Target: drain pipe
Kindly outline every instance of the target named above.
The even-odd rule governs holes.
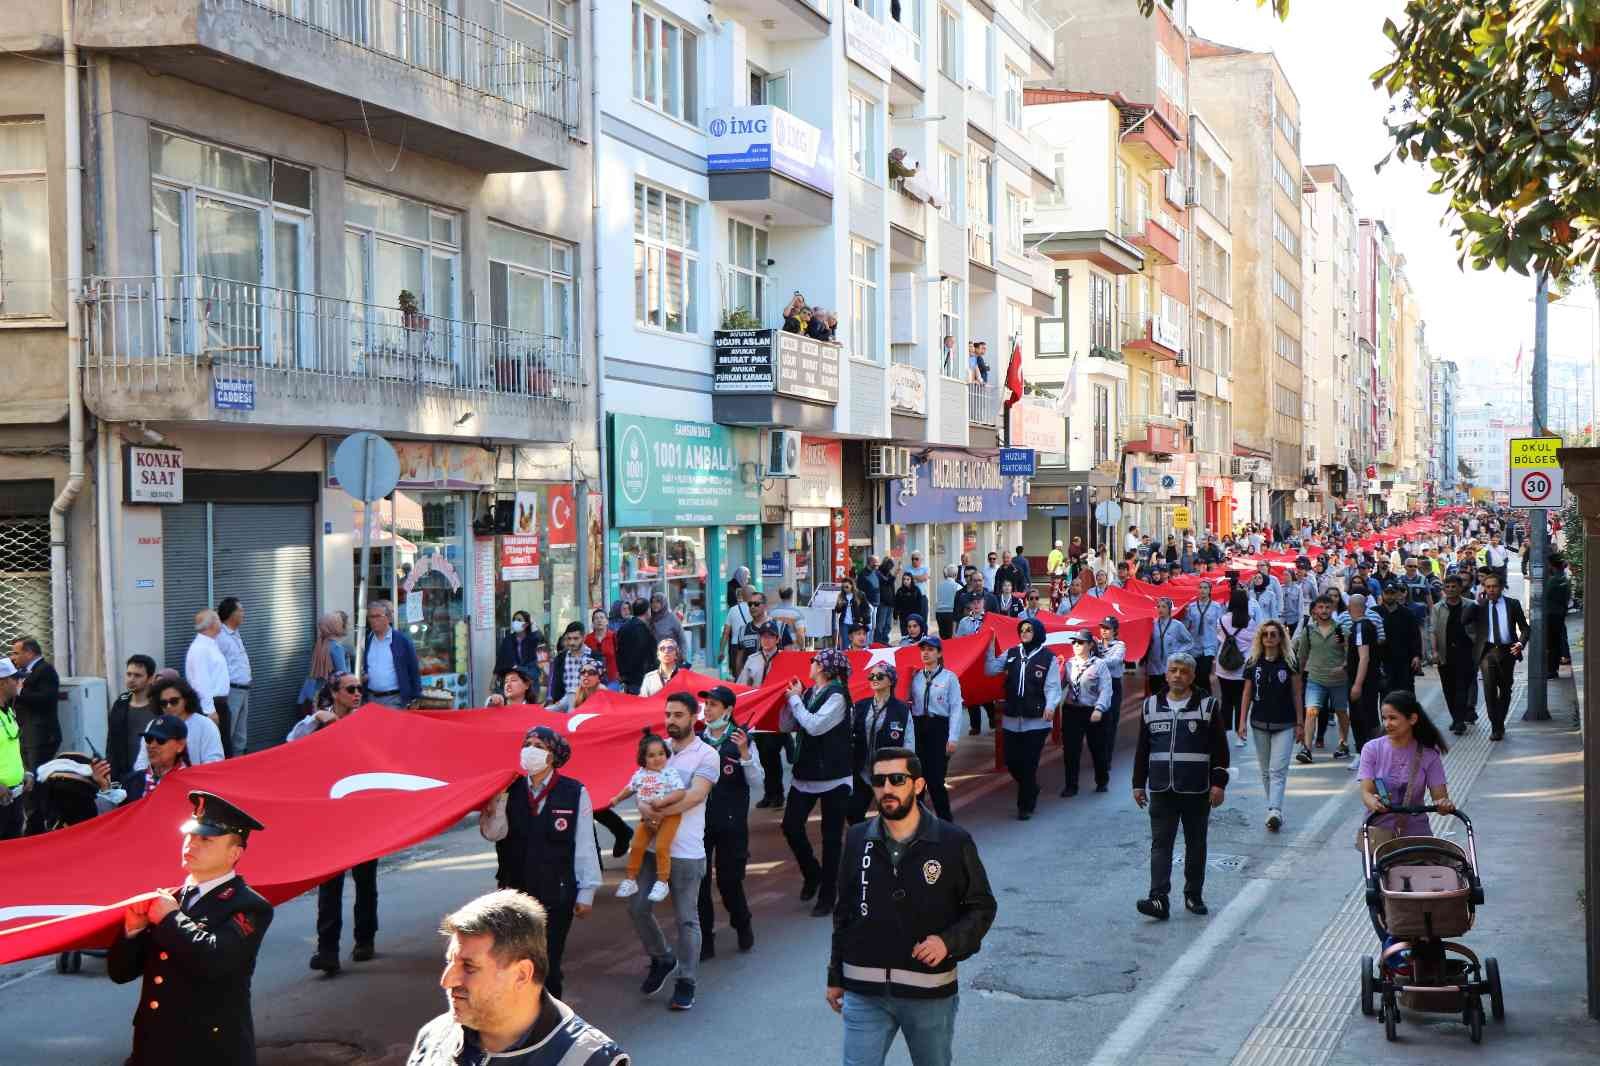
[[[70,655],[69,596],[67,541],[67,516],[81,491],[85,477],[84,422],[80,370],[83,343],[79,304],[83,267],[82,199],[83,169],[81,143],[78,54],[75,41],[73,0],[61,0],[63,52],[66,238],[67,252],[66,313],[68,348],[66,361],[69,451],[69,475],[50,510],[51,589],[53,654],[68,674],[75,671],[74,657]]]
[[[602,244],[599,177],[601,140],[598,76],[600,57],[598,27],[600,16],[599,0],[591,0],[590,49],[590,133],[591,207],[592,259],[596,389],[595,394],[595,442],[599,483],[603,499],[606,489],[608,456],[605,437],[605,392],[606,372],[603,293],[600,264]],[[589,493],[585,482],[574,502],[578,520],[579,545],[587,545],[589,526]],[[610,553],[607,545],[603,540],[600,547],[601,591],[600,606],[606,606],[609,600],[608,572]],[[579,583],[587,591],[589,574],[585,570],[579,574]],[[587,597],[580,595],[580,603]]]

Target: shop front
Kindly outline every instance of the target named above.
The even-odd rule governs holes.
[[[830,582],[832,571],[829,546],[829,531],[835,510],[844,507],[843,474],[844,441],[807,436],[803,437],[796,477],[781,482],[782,488],[773,488],[785,498],[782,512],[772,514],[779,524],[763,526],[768,543],[763,550],[763,565],[771,579],[766,584],[769,593],[782,586],[794,587],[797,605],[808,604],[816,586]]]
[[[924,558],[936,576],[945,564],[958,562],[963,554],[981,568],[989,550],[1009,557],[1011,549],[1022,542],[1022,523],[1028,518],[1029,478],[1001,476],[998,455],[947,449],[932,449],[911,454],[909,475],[884,483],[885,541],[891,556],[897,546],[907,562],[912,550],[922,551],[919,529],[926,528],[931,558]]]
[[[689,645],[684,656],[699,669],[715,665],[718,657],[711,645],[719,636],[727,610],[727,581],[740,565],[749,567],[754,578],[762,574],[762,538],[758,432],[705,423],[620,414],[609,415],[611,519],[606,535],[610,600],[630,601],[660,593],[683,624]]]

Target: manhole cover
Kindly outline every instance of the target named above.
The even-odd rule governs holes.
[[[1247,856],[1225,854],[1208,856],[1207,863],[1208,868],[1226,872],[1239,872],[1245,867],[1248,861]],[[1174,860],[1174,866],[1182,866],[1185,860],[1183,855],[1175,855]]]

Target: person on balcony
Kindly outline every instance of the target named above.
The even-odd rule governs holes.
[[[808,306],[803,295],[797,289],[783,311],[783,331],[791,333],[805,333],[807,326]]]
[[[829,319],[836,320],[830,313],[820,306],[811,308],[809,321],[805,329],[806,336],[821,341],[832,342],[834,335],[834,331]]]

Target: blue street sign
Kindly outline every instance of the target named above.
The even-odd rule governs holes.
[[[239,410],[250,411],[256,408],[256,382],[250,379],[230,380],[219,378],[213,378],[213,393],[214,407],[219,410]]]
[[[1033,477],[1036,472],[1036,451],[1031,448],[1008,448],[1000,449],[999,461],[1001,477]]]

